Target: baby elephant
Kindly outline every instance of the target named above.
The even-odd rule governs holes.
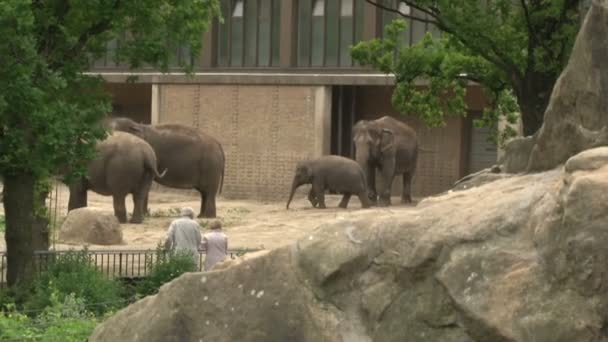
[[[331,190],[344,194],[339,206],[342,208],[346,208],[352,194],[358,195],[363,208],[368,208],[370,204],[367,194],[365,178],[362,168],[353,160],[344,157],[331,155],[329,156],[324,156],[314,160],[299,162],[297,165],[289,199],[285,208],[289,209],[289,205],[293,198],[296,189],[303,184],[312,184],[312,188],[308,196],[309,201],[316,207],[317,203],[319,208],[326,208],[324,197],[325,190]]]

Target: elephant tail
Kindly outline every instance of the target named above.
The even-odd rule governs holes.
[[[154,168],[154,172],[156,177],[160,178],[164,177],[168,169],[166,167],[160,174],[156,168]]]
[[[220,143],[219,145],[222,156],[222,164],[221,177],[219,189],[219,194],[223,193],[222,192],[224,180],[225,168],[226,160],[224,151]]]
[[[157,170],[156,159],[155,158],[151,158],[154,160],[149,160],[147,157],[145,162],[146,166],[146,167],[152,171],[156,178],[163,178],[165,175],[168,169],[166,168],[161,172],[159,174],[158,168]]]

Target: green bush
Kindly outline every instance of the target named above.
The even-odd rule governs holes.
[[[71,294],[64,297],[63,301],[59,300],[59,294],[54,288],[50,294],[49,300],[51,304],[41,311],[33,318],[31,318],[23,312],[16,311],[14,306],[9,306],[5,312],[0,312],[0,341],[47,341],[51,342],[58,341],[84,341],[92,332],[98,322],[94,314],[88,311],[84,300]]]
[[[126,304],[121,296],[123,290],[118,281],[106,278],[90,261],[87,251],[71,251],[58,257],[54,262],[49,263],[48,268],[36,277],[31,294],[25,301],[24,308],[28,310],[40,310],[51,305],[51,291],[57,291],[58,300],[62,301],[71,294],[84,301],[91,311],[99,315]]]
[[[5,227],[6,223],[5,218],[3,215],[0,215],[0,233],[6,232],[5,231]]]
[[[198,270],[197,264],[193,259],[191,254],[180,252],[166,252],[159,246],[156,251],[156,262],[148,261],[147,267],[148,271],[148,276],[139,282],[137,286],[137,291],[138,295],[145,296],[155,294],[162,285],[176,278],[182,274],[188,272],[194,272]]]

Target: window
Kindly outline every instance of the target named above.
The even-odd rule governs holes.
[[[350,56],[350,46],[361,40],[363,29],[363,10],[364,0],[298,0],[298,14],[297,65],[303,67],[351,67],[353,62]]]
[[[325,32],[325,0],[314,0],[314,4],[312,14],[312,43],[311,50],[312,58],[311,62],[313,66],[323,66],[323,59]]]
[[[404,33],[404,40],[407,45],[411,45],[416,43],[422,39],[427,32],[432,32],[434,35],[437,31],[434,25],[410,18],[404,18],[395,13],[387,11],[382,11],[382,26],[383,28],[392,21],[399,18],[405,20],[407,24],[407,27]],[[427,14],[412,8],[404,3],[397,0],[384,0],[383,4],[388,7],[398,9],[400,12],[417,18],[428,19]]]
[[[230,39],[231,45],[231,61],[232,65],[237,66],[242,66],[243,62],[243,47],[244,43],[243,30],[244,32],[243,23],[244,23],[243,16],[243,0],[237,0],[232,2],[232,8],[230,20],[231,28],[232,28],[231,33]]]
[[[221,0],[221,7],[224,23],[218,24],[217,37],[217,65],[224,67],[258,67],[279,66],[280,16],[280,0]]]
[[[353,28],[354,26],[354,15],[353,0],[341,0],[340,19],[340,26],[339,30],[340,34],[339,45],[340,65],[351,65],[352,61],[350,55],[349,46],[353,44],[353,40],[354,32]]]

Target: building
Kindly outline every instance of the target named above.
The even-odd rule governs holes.
[[[326,154],[353,155],[351,126],[360,119],[372,119],[385,115],[393,115],[412,125],[419,134],[421,146],[435,152],[421,153],[413,188],[414,196],[426,196],[444,191],[462,176],[493,164],[496,159],[496,147],[486,142],[487,130],[473,128],[471,115],[466,118],[451,118],[445,128],[429,129],[414,117],[402,117],[391,105],[393,77],[354,64],[349,54],[349,44],[381,36],[383,25],[393,19],[393,14],[378,9],[362,0],[222,0],[224,23],[215,22],[211,30],[203,35],[204,47],[199,59],[190,61],[187,49],[178,50],[175,62],[194,63],[196,73],[190,76],[177,73],[162,74],[151,70],[137,71],[137,83],[125,82],[131,74],[123,65],[117,65],[109,58],[116,42],[108,45],[108,57],[96,61],[94,71],[101,74],[108,82],[108,90],[114,97],[114,114],[127,116],[144,123],[177,122],[198,127],[216,137],[223,144],[227,157],[224,196],[230,198],[251,198],[264,200],[283,199],[287,196],[296,161]],[[470,86],[467,99],[473,115],[481,111],[485,103],[480,87]],[[405,40],[410,43],[416,41],[433,28],[423,22],[411,21]],[[396,179],[394,189],[400,193],[400,179]]]

